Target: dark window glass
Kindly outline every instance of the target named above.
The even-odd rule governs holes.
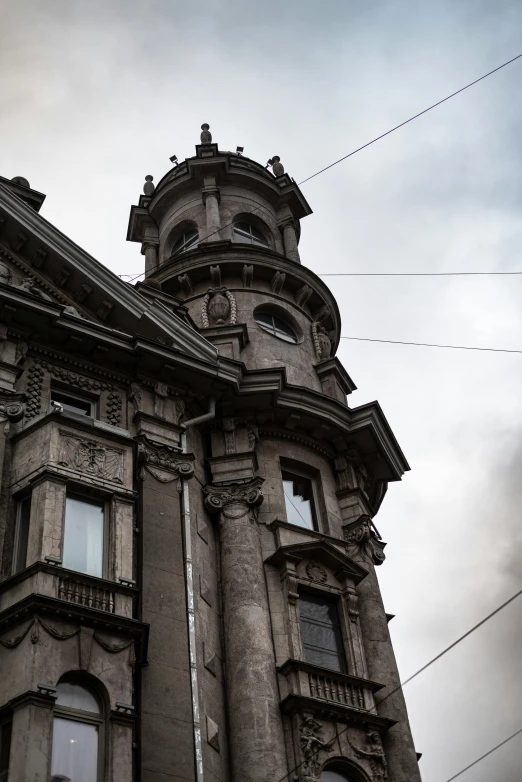
[[[315,506],[313,492],[313,484],[311,479],[283,470],[282,474],[283,488],[285,499],[287,521],[292,524],[311,529],[316,528],[317,524]]]
[[[259,326],[264,330],[270,333],[278,338],[291,343],[297,343],[298,339],[297,335],[292,327],[285,321],[281,318],[269,312],[265,312],[261,311],[254,314],[254,319]]]
[[[84,416],[93,417],[94,402],[90,400],[79,397],[51,389],[51,402],[52,406],[60,406],[64,412]]]
[[[9,767],[9,762],[11,742],[12,723],[10,720],[0,724],[0,782],[7,782]]]
[[[191,229],[191,230],[183,232],[174,245],[172,253],[175,254],[179,254],[194,248],[198,245],[199,239],[199,234],[197,229]]]
[[[17,523],[16,544],[14,572],[22,571],[26,566],[29,531],[30,514],[31,506],[31,497],[29,496],[19,502],[17,512],[18,514]]]
[[[340,773],[336,771],[326,770],[322,772],[321,778],[322,782],[353,782],[353,778]]]
[[[88,501],[76,497],[66,496],[66,502],[63,553],[63,567],[83,573],[99,577],[103,577],[104,529],[104,504]]]
[[[341,672],[345,672],[345,663],[336,604],[335,602],[311,595],[301,595],[299,601],[302,637],[305,661],[311,664]]]
[[[233,234],[234,242],[243,243],[265,247],[269,246],[268,242],[261,232],[251,224],[247,222],[239,222],[234,225]]]

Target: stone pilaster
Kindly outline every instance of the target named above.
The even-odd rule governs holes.
[[[206,503],[208,510],[219,515],[225,641],[226,678],[229,710],[233,782],[264,782],[284,777],[288,770],[286,760],[268,601],[259,531],[256,518],[256,508],[262,502],[261,479],[255,478],[245,483],[205,487]]]

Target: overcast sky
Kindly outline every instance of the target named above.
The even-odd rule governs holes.
[[[138,245],[125,243],[129,206],[137,202],[146,173],[158,180],[170,167],[169,156],[192,156],[202,122],[208,122],[221,149],[245,146],[245,154],[263,163],[276,153],[297,182],[522,51],[522,3],[516,0],[363,0],[233,0],[186,2],[165,0],[0,0],[0,176],[22,175],[48,196],[41,214],[116,273],[138,273],[144,268]],[[378,398],[412,467],[402,483],[391,486],[376,523],[387,544],[388,559],[379,572],[387,610],[396,615],[391,630],[403,679],[522,586],[520,555],[522,548],[522,355],[434,349],[343,340],[338,355],[360,389],[350,397],[353,406]],[[522,270],[522,147],[521,60],[302,187],[315,213],[302,222],[301,261],[317,272],[456,271]],[[522,725],[522,600],[517,601],[405,689],[424,782],[442,782]],[[345,336],[522,349],[522,277],[333,278],[329,281],[339,300]],[[461,777],[464,782],[518,782],[522,765],[522,735]]]

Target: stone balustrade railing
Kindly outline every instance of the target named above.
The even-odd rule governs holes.
[[[114,590],[106,589],[78,579],[60,577],[58,584],[58,592],[57,596],[61,599],[91,608],[114,613],[115,609],[115,594]]]

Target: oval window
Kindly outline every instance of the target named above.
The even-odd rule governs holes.
[[[285,320],[281,317],[270,312],[261,310],[254,313],[254,320],[261,328],[274,336],[287,342],[298,344],[298,336],[294,328]]]
[[[194,248],[198,245],[199,239],[199,234],[197,229],[191,229],[182,233],[177,240],[173,247],[172,254],[179,254]]]
[[[269,247],[269,243],[263,234],[255,227],[251,223],[245,222],[239,222],[234,224],[233,234],[234,242],[247,244],[265,247]]]

